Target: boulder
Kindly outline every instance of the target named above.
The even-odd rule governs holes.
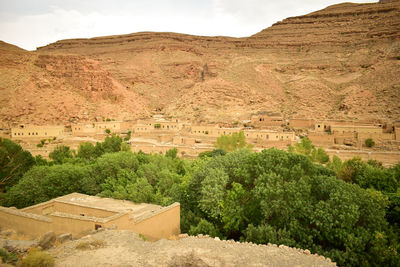
[[[63,243],[67,241],[72,240],[72,234],[70,233],[65,233],[67,234],[62,234],[57,237],[57,241],[61,243]]]
[[[40,239],[38,244],[44,249],[47,249],[53,246],[56,240],[56,236],[54,232],[52,231],[48,231],[50,232],[45,233]]]

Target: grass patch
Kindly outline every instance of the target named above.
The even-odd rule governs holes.
[[[106,243],[104,240],[94,239],[95,240],[87,241],[82,241],[77,244],[75,248],[81,250],[85,250],[96,249],[100,248],[105,247]]]
[[[49,254],[40,250],[36,249],[31,249],[28,253],[22,260],[20,266],[25,267],[51,267],[55,265],[55,262],[53,257]]]

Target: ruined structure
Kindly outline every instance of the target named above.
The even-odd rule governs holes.
[[[167,238],[180,233],[180,203],[175,203],[166,207],[150,204],[137,204],[129,201],[104,198],[75,193],[55,198],[55,199],[19,210],[12,208],[0,207],[0,228],[5,229],[13,229],[18,232],[36,237],[41,235],[52,229],[56,234],[70,233],[74,236],[81,236],[99,228],[104,228],[111,227],[123,230],[131,230],[137,233],[142,234],[150,240],[157,240],[163,238]]]

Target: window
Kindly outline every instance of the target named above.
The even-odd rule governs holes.
[[[38,135],[37,131],[36,134],[37,135]]]
[[[17,133],[14,133],[14,135],[17,135]]]
[[[30,133],[27,134],[30,135]]]
[[[318,125],[318,128],[320,128],[320,125]]]
[[[45,135],[47,135],[47,132],[45,132]]]

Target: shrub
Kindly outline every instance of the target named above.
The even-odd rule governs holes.
[[[25,256],[21,262],[21,266],[26,267],[49,267],[54,266],[54,259],[52,256],[45,252],[36,249],[30,250],[27,255],[28,256]]]
[[[107,243],[103,240],[96,239],[89,241],[82,241],[77,244],[75,248],[77,249],[84,250],[95,249],[104,247],[106,244]]]
[[[43,139],[40,141],[43,146],[47,140],[45,139]]]
[[[372,147],[376,144],[375,143],[373,139],[369,138],[365,140],[365,144],[366,146],[371,148]]]
[[[41,148],[41,147],[45,146],[41,143],[40,143],[36,145],[38,146],[37,147]]]
[[[107,129],[106,128],[105,133],[110,134],[111,132],[111,130],[110,129]]]
[[[16,254],[8,252],[8,251],[2,248],[0,248],[0,257],[1,259],[0,263],[12,263],[17,261],[17,259],[18,259]]]
[[[400,56],[397,56],[397,60],[400,60]]]

